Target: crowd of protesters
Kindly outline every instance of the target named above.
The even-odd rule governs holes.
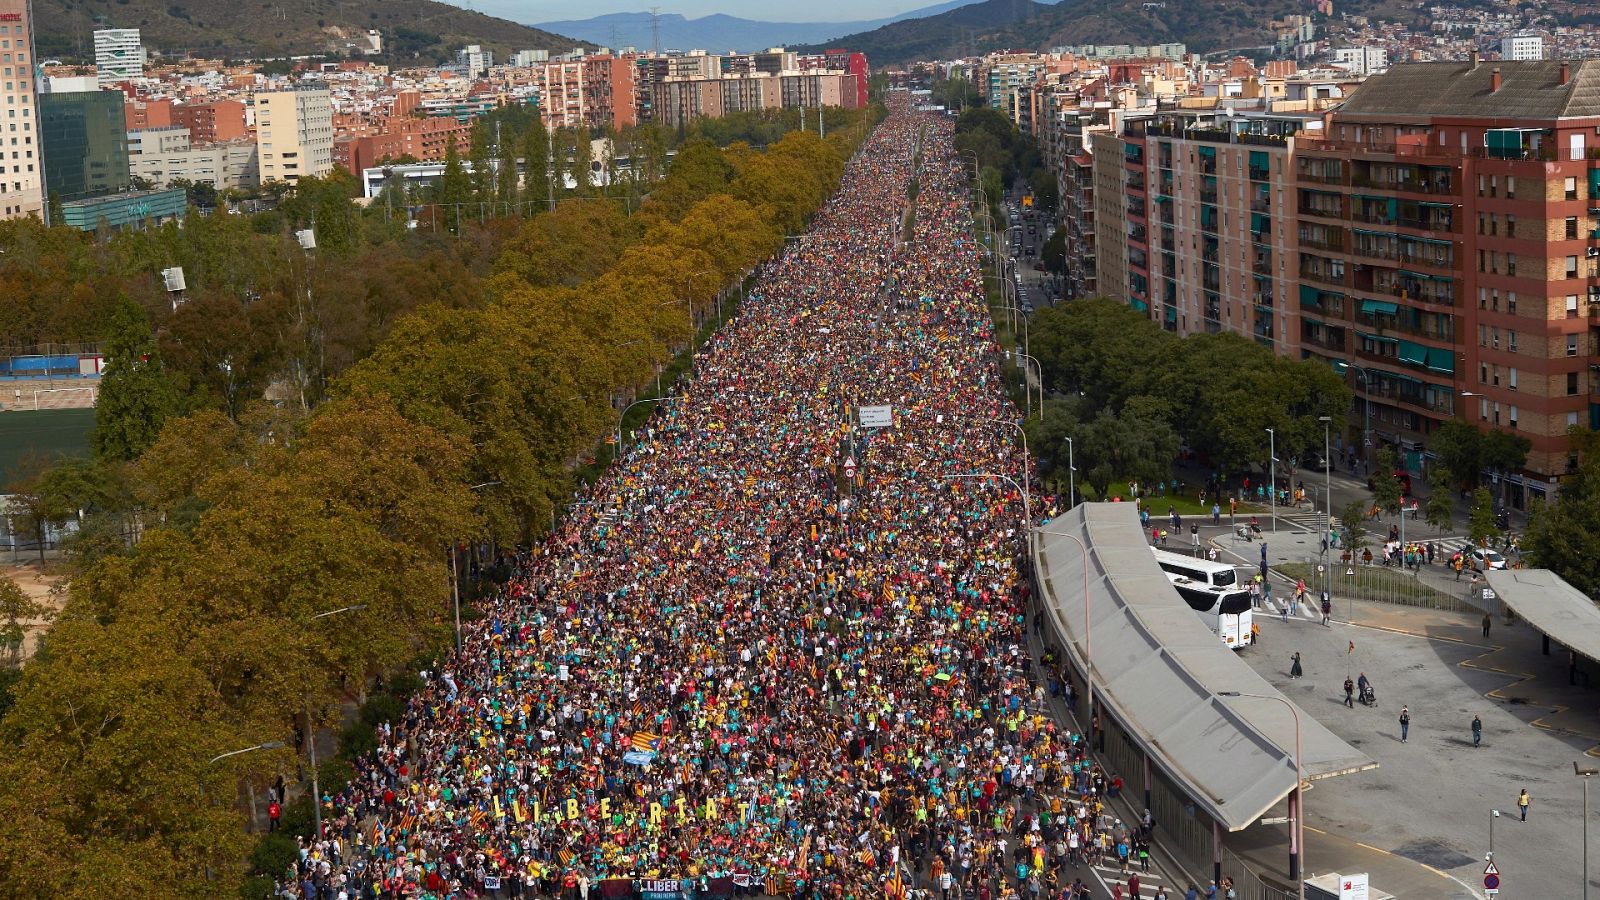
[[[284,896],[311,898],[613,897],[612,887],[648,895],[668,880],[728,879],[749,891],[851,900],[894,896],[902,881],[945,898],[1075,897],[1073,867],[1108,858],[1132,874],[1147,863],[1149,827],[1112,820],[1101,806],[1114,785],[1087,757],[1084,740],[1047,717],[1026,634],[1027,587],[1020,578],[1024,457],[1015,444],[963,181],[947,120],[897,105],[848,166],[841,188],[802,237],[760,272],[750,299],[697,358],[692,375],[546,544],[519,556],[512,580],[467,629],[462,649],[425,683],[340,794],[325,798],[323,835],[306,846]],[[891,427],[861,427],[861,405],[890,405]]]

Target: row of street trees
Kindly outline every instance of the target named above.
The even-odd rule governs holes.
[[[171,336],[174,313],[119,295],[105,313],[108,361],[92,458],[64,461],[30,476],[22,494],[42,516],[83,517],[67,604],[11,695],[0,733],[11,752],[0,758],[0,877],[19,897],[90,893],[169,897],[264,894],[262,881],[244,881],[253,844],[242,811],[278,773],[307,772],[301,753],[311,735],[341,721],[341,704],[362,699],[370,683],[442,646],[450,629],[447,547],[466,539],[524,540],[543,530],[572,488],[571,468],[615,427],[614,398],[630,395],[690,341],[696,319],[715,318],[718,294],[770,254],[826,199],[869,121],[863,113],[827,138],[793,132],[759,150],[692,141],[682,147],[668,175],[632,215],[622,199],[566,203],[537,216],[475,225],[461,238],[397,237],[397,253],[435,254],[436,277],[396,291],[437,291],[402,309],[388,301],[384,278],[367,279],[372,245],[359,240],[311,261],[316,295],[337,304],[383,304],[389,316],[342,365],[321,364],[304,404],[291,390],[294,356],[281,355],[254,380],[233,383],[234,400],[193,398],[176,353],[198,353],[195,335]],[[112,240],[122,246],[193,252],[200,290],[220,305],[228,277],[268,278],[253,228],[203,222],[195,230]],[[291,200],[316,207],[319,232],[331,219],[361,233],[382,221],[327,202],[314,182]],[[251,322],[213,337],[205,352],[241,360],[259,328]],[[69,247],[50,261],[108,259],[106,244],[75,245],[53,231],[16,233]],[[274,872],[294,846],[277,835],[255,849],[254,868]],[[350,773],[344,762],[322,763],[322,788],[334,792]],[[298,297],[259,330],[294,318]],[[220,754],[266,743],[267,749],[212,762]],[[321,335],[331,330],[329,307],[318,307]],[[442,270],[468,274],[464,290]]]

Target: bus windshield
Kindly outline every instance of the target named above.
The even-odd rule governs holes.
[[[1218,613],[1226,615],[1238,615],[1251,609],[1251,602],[1248,592],[1231,592],[1223,596],[1219,605]]]

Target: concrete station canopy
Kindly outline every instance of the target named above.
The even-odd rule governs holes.
[[[1505,606],[1540,632],[1580,655],[1600,663],[1600,609],[1595,602],[1549,569],[1518,569],[1513,570],[1492,570],[1486,573],[1488,583]]]
[[[1230,650],[1181,599],[1157,565],[1132,503],[1085,503],[1035,530],[1034,554],[1039,583],[1057,631],[1081,668],[1088,649],[1094,690],[1103,708],[1139,742],[1151,761],[1202,810],[1229,831],[1243,830],[1295,790],[1295,715],[1277,700],[1216,696],[1225,691],[1281,698],[1281,694]],[[1302,768],[1308,782],[1376,767],[1375,763],[1303,712],[1299,713]],[[1082,541],[1090,559],[1088,575],[1088,619],[1093,628],[1085,630],[1084,550],[1063,532]]]

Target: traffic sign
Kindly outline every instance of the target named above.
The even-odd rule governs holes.
[[[844,473],[847,478],[854,478],[856,471],[856,461],[852,458],[847,458],[844,464]]]
[[[1500,882],[1498,874],[1485,874],[1483,881],[1486,890],[1493,892],[1498,890]]]
[[[1499,870],[1492,860],[1487,862],[1484,872],[1484,876],[1499,876]]]
[[[879,405],[877,406],[863,406],[858,409],[859,422],[862,427],[875,428],[883,428],[892,427],[893,422],[892,407],[887,405]]]

